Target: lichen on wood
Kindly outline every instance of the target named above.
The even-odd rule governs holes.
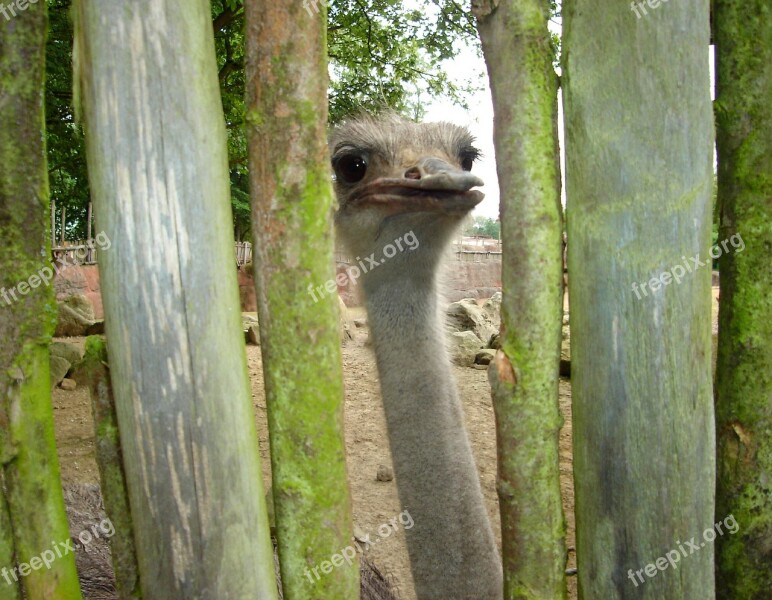
[[[768,1],[715,0],[714,5],[714,38],[716,45],[716,115],[718,170],[719,240],[735,241],[720,258],[720,302],[716,384],[717,488],[716,521],[732,514],[739,528],[735,535],[724,535],[716,540],[716,567],[717,597],[723,600],[759,600],[768,596],[772,587],[772,405],[772,262],[769,255],[772,242],[772,114],[769,103],[772,87],[769,65],[772,60],[772,15]]]
[[[503,286],[501,347],[489,369],[496,420],[498,452],[498,491],[501,516],[505,598],[553,600],[565,597],[565,524],[560,493],[559,444],[558,372],[562,317],[562,211],[559,186],[560,174],[557,140],[557,77],[552,66],[554,56],[548,29],[549,2],[540,0],[502,0],[501,2],[473,2],[492,89],[495,119],[494,139],[501,196],[501,213],[503,252]]]
[[[43,96],[46,23],[46,2],[39,2],[19,11],[12,19],[0,19],[0,136],[0,282],[2,297],[0,301],[0,433],[0,495],[0,566],[4,574],[0,586],[0,596],[11,599],[20,597],[20,586],[30,600],[76,600],[81,598],[73,554],[55,556],[47,569],[42,561],[42,554],[51,549],[52,542],[63,543],[71,538],[65,512],[55,445],[49,373],[49,346],[56,314],[52,290],[40,277],[41,269],[50,268],[47,167],[45,157]]]
[[[247,77],[247,112],[257,293],[266,388],[278,544],[284,595],[289,600],[358,598],[359,590],[359,565],[356,559],[318,577],[310,573],[352,543],[351,502],[347,483],[342,413],[343,407],[342,365],[338,334],[338,312],[337,293],[317,298],[307,290],[334,280],[332,217],[333,198],[326,140],[327,79],[325,26],[326,9],[310,15],[300,0],[281,3],[254,0],[246,3],[248,52]]]

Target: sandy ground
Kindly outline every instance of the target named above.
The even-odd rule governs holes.
[[[368,330],[354,329],[354,338],[343,346],[344,372],[346,390],[345,418],[349,476],[354,509],[355,527],[365,533],[375,534],[377,527],[401,512],[394,481],[382,482],[375,480],[379,465],[391,466],[390,454],[374,356],[370,347],[366,345]],[[495,488],[496,473],[495,428],[486,371],[469,368],[454,367],[471,440],[489,513],[497,534],[499,529],[498,505]],[[58,388],[53,391],[54,414],[63,482],[98,482],[98,474],[94,457],[93,427],[87,390],[80,387],[71,393]],[[568,568],[575,567],[574,507],[571,447],[571,402],[569,381],[560,380],[560,406],[565,422],[560,435],[560,459],[561,485],[567,528]],[[371,548],[368,556],[391,577],[404,600],[415,600],[403,530]],[[246,346],[266,486],[270,481],[265,404],[259,347]],[[576,577],[568,577],[569,599],[576,599]],[[714,287],[714,334],[716,330],[717,291]],[[82,345],[84,338],[68,338],[67,341]],[[359,309],[352,311],[351,318],[364,316]]]
[[[395,481],[385,482],[377,481],[376,476],[379,465],[391,466],[390,452],[381,402],[375,358],[370,347],[366,345],[368,328],[354,329],[354,339],[346,342],[343,348],[344,374],[346,390],[345,417],[349,477],[353,502],[355,528],[375,539],[377,528],[401,512]],[[486,370],[454,367],[480,477],[494,531],[499,532],[498,504],[495,487],[496,475],[495,427]],[[63,483],[80,482],[98,482],[98,475],[94,455],[93,428],[87,389],[80,387],[73,392],[56,388],[53,393],[55,423]],[[391,577],[403,600],[415,600],[403,529],[395,534],[382,540],[368,551],[369,558]],[[560,397],[562,410],[567,422],[561,434],[561,482],[568,525],[567,545],[570,549],[571,566],[575,566],[573,547],[573,488],[571,474],[570,390],[568,382],[561,381]],[[266,487],[270,482],[270,467],[267,437],[266,410],[259,347],[246,346]],[[67,341],[82,345],[84,338],[67,338]],[[354,310],[353,317],[362,316]]]

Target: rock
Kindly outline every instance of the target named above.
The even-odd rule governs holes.
[[[245,343],[252,345],[260,345],[259,326],[259,322],[256,313],[247,313],[245,312],[241,314],[242,324],[242,329],[244,332]]]
[[[393,470],[389,467],[385,465],[379,465],[377,472],[376,479],[377,481],[386,482],[392,481],[394,477]]]
[[[49,348],[51,356],[57,356],[63,358],[69,362],[71,366],[75,366],[83,359],[83,352],[75,345],[69,342],[55,341],[50,344]]]
[[[454,364],[467,367],[473,365],[478,352],[483,348],[483,343],[472,331],[464,331],[460,332],[451,332],[449,336],[450,344],[450,354]]]
[[[362,328],[367,326],[367,320],[364,318],[357,318],[359,319],[354,319],[354,321],[353,322],[356,328]]]
[[[68,391],[74,391],[77,387],[77,383],[72,379],[65,378],[61,381],[60,386],[61,388]]]
[[[54,335],[56,337],[80,336],[85,335],[88,328],[94,324],[95,320],[93,307],[90,300],[84,295],[78,295],[71,296],[58,303],[58,313],[57,326]]]
[[[491,337],[488,342],[487,347],[491,349],[500,349],[501,345],[500,334],[495,332]]]
[[[86,336],[95,335],[105,335],[105,324],[104,320],[96,320],[92,325],[88,327],[85,333]]]
[[[357,542],[364,543],[370,536],[364,532],[361,528],[354,524],[353,531],[353,537]]]
[[[497,292],[487,300],[486,300],[482,307],[483,311],[493,324],[496,326],[497,330],[500,329],[500,318],[502,299],[502,292]]]
[[[246,338],[246,342],[251,345],[260,346],[260,338],[259,329],[257,325],[250,325],[247,329],[245,333]]]
[[[478,352],[475,358],[474,363],[478,365],[489,365],[492,361],[495,355],[496,350],[487,348]]]
[[[256,313],[250,313],[246,312],[241,315],[242,320],[242,324],[245,329],[252,325],[258,325],[259,321]]]
[[[494,323],[488,315],[495,312],[494,307],[496,303],[491,303],[489,309],[485,310],[477,305],[476,300],[468,298],[450,304],[446,310],[446,322],[452,331],[461,332],[468,331],[472,332],[481,340],[489,340],[493,334],[498,332],[498,322]]]
[[[339,306],[339,331],[341,342],[345,342],[348,340],[353,339],[353,333],[352,335],[353,325],[349,318],[348,309],[342,298],[337,295]]]
[[[57,386],[67,375],[71,368],[71,363],[64,358],[52,355],[50,358],[50,375],[51,387]]]

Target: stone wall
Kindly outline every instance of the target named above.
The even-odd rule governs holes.
[[[69,264],[60,268],[53,281],[57,302],[74,295],[85,295],[90,301],[94,310],[94,318],[101,321],[104,317],[104,313],[102,301],[99,274],[97,265],[85,265]]]
[[[440,280],[444,297],[449,303],[464,298],[488,298],[501,289],[501,260],[489,260],[475,262],[448,260]],[[57,301],[76,294],[84,295],[93,303],[95,319],[100,320],[104,318],[98,269],[96,265],[68,265],[53,278]],[[254,279],[250,268],[243,268],[237,272],[241,310],[245,312],[257,311]],[[338,285],[338,292],[346,305],[350,307],[363,305],[361,283],[349,276],[345,285]],[[347,273],[347,265],[339,263],[337,267],[337,274]]]

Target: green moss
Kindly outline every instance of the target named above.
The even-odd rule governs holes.
[[[268,67],[253,75],[248,88],[260,86],[260,105],[251,100],[249,110],[264,116],[264,125],[250,129],[254,174],[259,170],[254,160],[259,160],[261,196],[256,198],[254,238],[261,248],[256,271],[271,449],[276,522],[285,598],[289,600],[355,598],[359,592],[358,563],[338,568],[317,580],[306,577],[306,570],[317,566],[351,543],[352,519],[346,472],[342,412],[343,388],[336,294],[326,294],[320,299],[308,293],[308,285],[319,286],[334,278],[331,214],[333,200],[325,139],[326,74],[320,22],[307,23],[307,30],[288,33],[283,22],[273,22],[274,13],[260,15],[263,32],[276,34],[269,44]],[[255,149],[271,144],[272,152],[268,157],[255,158]],[[297,56],[312,57],[306,64],[290,63]]]
[[[765,597],[772,585],[772,557],[768,550],[768,541],[772,535],[772,483],[768,480],[772,469],[772,374],[768,371],[772,360],[772,264],[769,260],[769,249],[772,245],[772,227],[769,222],[770,199],[772,195],[769,98],[771,81],[767,67],[772,55],[769,45],[757,42],[772,35],[768,5],[760,1],[717,0],[715,4],[715,35],[717,46],[717,100],[718,199],[721,220],[718,238],[725,239],[740,233],[745,244],[743,252],[732,251],[720,257],[721,295],[716,383],[716,421],[718,445],[717,519],[732,513],[741,528],[736,535],[717,539],[717,597],[723,599],[753,600]]]
[[[0,557],[2,568],[13,569],[15,560],[26,563],[51,547],[51,541],[64,543],[70,536],[64,510],[55,445],[50,390],[48,344],[53,331],[55,311],[51,287],[42,285],[8,304],[4,298],[0,300],[0,367],[0,437],[3,474],[3,499],[0,503],[0,519],[5,526]],[[1,23],[3,40],[0,46],[0,80],[3,90],[3,100],[0,104],[0,156],[0,232],[0,286],[9,290],[26,281],[46,264],[49,254],[47,167],[45,162],[43,96],[46,2],[39,2],[22,11],[9,23]],[[77,600],[80,594],[74,558],[71,554],[54,561],[49,569],[34,570],[21,581],[28,597]],[[16,591],[8,587],[8,596],[15,597]],[[13,530],[13,540],[6,534]]]

